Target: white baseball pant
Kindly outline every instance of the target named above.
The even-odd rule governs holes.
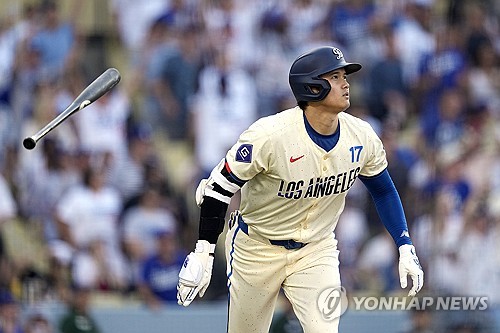
[[[310,243],[299,249],[290,250],[283,247],[271,244],[260,236],[252,232],[251,228],[242,228],[240,224],[230,222],[230,226],[225,239],[229,294],[228,333],[267,333],[270,327],[280,289],[283,288],[284,293],[291,303],[294,311],[302,326],[305,333],[338,333],[339,317],[326,320],[318,305],[318,299],[321,292],[328,288],[340,287],[339,261],[338,257],[337,242],[333,235],[317,242]]]

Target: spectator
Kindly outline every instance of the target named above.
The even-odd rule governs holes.
[[[47,288],[47,295],[46,299],[49,300],[63,301],[69,299],[71,282],[72,281],[71,270],[71,263],[75,250],[66,242],[59,240],[54,240],[47,243],[48,257],[48,264],[46,276]]]
[[[288,98],[293,99],[287,87],[283,87],[280,83],[286,80],[289,70],[286,59],[293,61],[290,51],[292,48],[291,42],[288,34],[289,20],[284,3],[277,2],[263,11],[258,18],[258,29],[256,33],[257,43],[254,55],[256,59],[263,59],[266,61],[259,61],[259,65],[255,67],[253,75],[258,83],[256,87],[258,96],[258,116],[266,116],[272,114],[281,109],[280,104]]]
[[[415,148],[410,143],[402,142],[401,137],[404,133],[397,128],[395,124],[391,123],[386,123],[381,136],[386,152],[388,163],[388,169],[391,174],[391,177],[395,185],[399,192],[403,202],[412,202],[417,195],[414,192],[411,185],[411,176],[414,168],[417,163],[420,163],[421,157]],[[418,213],[419,207],[414,207],[414,205],[410,205],[405,211],[408,220],[412,220]]]
[[[402,332],[403,333],[438,333],[433,327],[433,312],[429,309],[412,309],[410,313],[411,324],[411,328]]]
[[[440,120],[438,115],[443,115],[440,110],[443,106],[441,103],[443,95],[447,95],[449,91],[456,91],[459,96],[464,95],[464,91],[466,84],[466,73],[467,68],[466,57],[460,47],[459,38],[460,31],[455,28],[445,28],[436,32],[436,48],[431,52],[424,54],[421,60],[419,68],[419,74],[417,81],[418,96],[421,100],[419,113],[421,120],[424,125],[424,130]],[[462,107],[466,104],[462,100]]]
[[[4,289],[0,289],[0,333],[25,333],[21,317],[21,309],[20,304],[18,301],[13,295],[10,290]]]
[[[418,78],[419,65],[423,56],[428,53],[433,51],[435,47],[435,36],[431,30],[432,22],[433,0],[410,0],[405,2],[402,16],[394,18],[394,30],[396,47],[403,66],[404,81],[412,89]]]
[[[176,0],[169,0],[167,9],[157,18],[157,21],[161,21],[166,23],[176,28],[191,27],[202,27],[201,12],[200,14],[201,9],[198,3],[194,1]]]
[[[291,42],[293,47],[299,48],[308,43],[317,26],[327,18],[328,11],[325,11],[324,7],[325,3],[323,1],[303,0],[292,0],[286,8],[286,16],[291,19],[287,21],[287,39]],[[331,20],[333,25],[335,18]],[[343,6],[337,4],[338,7]]]
[[[467,110],[465,100],[463,94],[457,88],[450,88],[438,95],[439,101],[431,117],[421,117],[421,129],[425,142],[429,148],[439,150],[446,149],[455,145],[460,144],[466,132],[465,120]]]
[[[134,274],[133,286],[136,287],[140,263],[157,251],[157,236],[156,234],[158,230],[168,230],[172,231],[177,230],[177,223],[176,218],[170,210],[165,206],[165,199],[159,189],[154,187],[147,187],[144,190],[137,204],[130,207],[124,212],[122,220],[122,239],[125,252],[128,258]]]
[[[36,310],[29,312],[24,322],[24,333],[56,333],[55,329],[52,324],[48,316],[40,310]]]
[[[32,116],[36,118],[37,101],[39,90],[39,85],[43,83],[40,65],[40,52],[26,43],[19,46],[16,53],[14,72],[14,78],[12,84],[10,100],[11,106],[11,111],[6,123],[4,123],[5,129],[2,133],[7,136],[10,134],[10,143],[12,143],[12,136],[18,137],[14,134],[21,132],[22,134],[30,124]]]
[[[417,240],[421,244],[427,244],[425,256],[423,259],[427,261],[428,268],[427,273],[429,284],[435,292],[441,295],[455,295],[460,293],[462,281],[456,277],[462,275],[457,256],[459,245],[461,240],[460,238],[463,228],[463,215],[455,209],[454,205],[455,201],[453,196],[445,190],[437,191],[435,198],[431,201],[433,206],[431,210],[431,215],[420,221],[415,223],[414,232]]]
[[[358,264],[359,256],[363,245],[370,235],[366,213],[363,211],[362,204],[353,204],[354,200],[350,201],[346,201],[346,205],[337,225],[335,233],[337,238],[342,245],[340,249],[339,258],[343,265],[340,269],[342,277],[342,286],[348,290],[353,290],[359,287]]]
[[[83,176],[83,183],[74,186],[70,188],[65,196],[61,197],[57,204],[56,212],[59,223],[61,239],[72,245],[76,249],[85,248],[91,240],[97,237],[103,237],[106,241],[107,245],[112,247],[117,245],[117,220],[122,204],[121,198],[115,189],[105,185],[104,172],[98,167],[94,166],[86,170]]]
[[[144,111],[139,114],[139,121],[143,121],[149,124],[155,131],[162,128],[164,114],[161,110],[161,103],[155,92],[151,90],[154,81],[161,82],[161,71],[165,61],[174,54],[176,47],[176,41],[174,35],[174,28],[166,21],[159,18],[152,22],[147,32],[147,38],[145,39],[143,48],[137,60],[133,62],[131,75],[135,78],[132,83],[133,91],[138,93],[141,98],[140,105]]]
[[[34,223],[39,223],[42,227],[44,240],[49,242],[59,237],[56,223],[54,219],[54,211],[56,204],[67,189],[78,183],[80,179],[80,175],[78,171],[74,166],[74,157],[67,151],[61,148],[59,140],[52,138],[48,138],[40,143],[41,157],[41,165],[26,165],[26,168],[18,172],[18,176],[20,180],[18,183],[24,216],[30,219]]]
[[[177,38],[176,42],[167,45],[161,52],[157,52],[151,60],[147,82],[148,86],[152,93],[152,103],[157,110],[149,110],[149,112],[156,112],[156,116],[157,122],[152,124],[158,129],[165,131],[166,138],[175,141],[188,139],[188,111],[190,99],[196,91],[198,79],[198,74],[201,62],[201,53],[199,49],[198,31],[192,27],[188,27],[174,31],[183,38]]]
[[[367,78],[368,84],[366,99],[369,107],[370,114],[382,122],[390,122],[398,127],[402,127],[407,120],[409,97],[408,99],[409,88],[404,79],[403,70],[404,68],[396,48],[394,32],[388,28],[384,31],[385,43],[385,53],[382,58],[373,64]]]
[[[482,194],[471,199],[464,214],[464,225],[460,239],[460,246],[457,252],[457,260],[463,271],[461,288],[460,292],[464,295],[475,296],[479,296],[488,295],[490,304],[499,302],[497,289],[494,286],[498,285],[498,273],[500,270],[500,264],[497,257],[497,240],[498,235],[495,229],[494,218],[489,211],[487,203]],[[482,260],[470,260],[479,253],[482,253]],[[492,283],[482,283],[478,281],[489,281]]]
[[[217,52],[214,64],[204,68],[200,75],[200,88],[194,99],[193,105],[195,156],[201,171],[201,176],[206,176],[214,166],[218,163],[217,156],[221,156],[234,142],[240,133],[245,129],[257,118],[257,93],[255,83],[251,76],[243,69],[235,64],[227,50],[222,49]]]
[[[270,2],[259,3],[258,1],[251,2],[234,0],[219,0],[217,1],[204,1],[200,5],[203,22],[205,43],[208,48],[216,50],[223,48],[229,53],[237,67],[251,70],[257,63],[253,53],[246,50],[256,50],[255,40],[256,26],[259,16],[259,6],[263,7]]]
[[[12,144],[20,125],[20,119],[17,118],[14,112],[15,98],[15,88],[17,80],[16,75],[16,68],[20,61],[16,59],[20,54],[19,49],[24,49],[26,39],[31,35],[30,17],[34,10],[32,5],[25,5],[25,18],[17,22],[11,17],[12,13],[7,13],[0,24],[0,119],[0,144],[4,147],[7,143]],[[0,153],[1,160],[3,153]]]
[[[157,18],[158,14],[166,10],[169,1],[165,0],[152,0],[148,1],[147,5],[133,0],[111,0],[110,3],[112,13],[116,26],[115,28],[121,43],[124,47],[127,58],[131,64],[139,56],[146,40],[147,32],[153,21]]]
[[[33,36],[31,40],[31,46],[40,53],[40,68],[44,77],[58,80],[69,62],[73,49],[76,45],[76,34],[74,25],[75,19],[79,14],[81,2],[77,1],[72,3],[71,16],[66,20],[61,20],[61,16],[57,2],[53,0],[43,0],[40,6],[41,16],[43,20],[42,27]]]
[[[344,1],[337,3],[332,3],[329,15],[327,19],[331,30],[331,36],[342,45],[346,48],[346,53],[353,55],[356,54],[360,62],[366,65],[369,69],[371,65],[380,55],[380,48],[374,40],[374,31],[378,24],[377,20],[375,4],[371,1],[365,0],[353,0],[349,1]]]
[[[140,275],[139,288],[139,292],[143,300],[148,307],[153,309],[164,306],[167,304],[177,304],[177,289],[178,273],[183,264],[185,255],[184,251],[180,251],[177,242],[177,230],[159,229],[156,234],[157,239],[156,244],[157,247],[155,253],[143,260]]]
[[[14,198],[12,190],[10,185],[4,177],[0,171],[0,225],[17,216],[17,204]]]
[[[85,112],[81,112],[74,115],[79,138],[80,148],[88,151],[94,154],[110,154],[113,160],[118,158],[126,152],[127,146],[127,121],[131,113],[131,107],[129,97],[123,89],[118,87],[103,95],[103,96],[85,109]]]
[[[474,66],[478,65],[479,57],[479,49],[486,43],[491,43],[495,44],[495,41],[498,37],[498,16],[495,15],[495,10],[492,5],[485,2],[477,2],[473,1],[469,2],[456,1],[457,22],[462,29],[464,35],[463,40],[468,62]]]
[[[66,310],[62,317],[59,319],[58,326],[61,333],[100,333],[101,331],[90,312],[91,302],[90,304],[91,290],[87,288],[79,286],[73,286],[72,294],[67,304]]]
[[[493,116],[498,120],[500,116],[500,53],[496,51],[491,41],[487,40],[478,45],[476,52],[475,61],[469,70],[467,76],[467,87],[470,94],[470,101],[473,106],[477,107],[484,106],[493,113]]]
[[[127,141],[127,149],[125,153],[118,156],[114,159],[108,171],[107,182],[119,191],[126,208],[138,198],[146,185],[146,164],[156,153],[153,145],[152,130],[151,126],[145,123],[141,124],[131,124],[131,128],[128,132]]]
[[[74,284],[96,291],[113,292],[125,291],[129,278],[126,265],[120,253],[114,253],[110,255],[106,247],[105,240],[98,237],[90,240],[87,247],[81,250],[77,250],[73,257],[71,267],[71,277]]]
[[[7,258],[4,231],[4,225],[9,221],[16,217],[18,209],[17,204],[13,195],[10,185],[4,177],[0,171],[0,231],[0,251],[0,262],[4,262]]]
[[[119,236],[118,218],[123,205],[122,200],[118,192],[112,187],[105,185],[104,171],[98,167],[92,166],[83,175],[83,183],[68,189],[66,195],[59,200],[56,207],[56,212],[59,229],[59,234],[62,240],[72,246],[75,251],[80,251],[82,262],[90,265],[99,263],[106,265],[105,270],[109,270],[119,275],[118,282],[125,279],[122,267],[125,266],[123,254],[120,247]],[[91,276],[87,278],[91,281],[96,281],[92,277],[92,272],[88,271]],[[88,255],[96,260],[88,260]],[[82,269],[83,274],[87,271]],[[83,279],[85,277],[77,276]]]
[[[359,284],[362,290],[368,290],[374,292],[385,293],[390,292],[399,288],[399,282],[397,278],[397,269],[393,263],[397,255],[393,248],[393,241],[389,234],[384,230],[367,240],[361,249],[358,260],[357,265],[359,272]]]

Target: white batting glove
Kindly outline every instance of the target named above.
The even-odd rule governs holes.
[[[203,296],[209,285],[211,279],[214,259],[213,255],[215,250],[215,245],[205,240],[198,240],[196,244],[195,251],[190,253],[186,258],[179,273],[179,281],[177,287],[177,299],[179,305],[188,306],[195,299],[196,295]]]
[[[424,273],[417,257],[415,249],[413,245],[406,244],[399,247],[399,272],[401,288],[405,289],[407,286],[407,276],[410,275],[412,282],[412,287],[409,292],[408,296],[414,296],[420,291],[423,286],[424,278]]]

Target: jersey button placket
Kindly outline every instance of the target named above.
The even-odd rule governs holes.
[[[324,155],[323,158],[322,169],[321,167],[324,176],[327,170],[328,171],[327,163],[324,163],[328,160],[329,156],[328,155]]]

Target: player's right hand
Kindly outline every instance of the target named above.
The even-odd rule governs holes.
[[[186,258],[179,273],[179,281],[177,287],[177,299],[179,305],[188,306],[195,299],[196,295],[203,296],[209,285],[211,279],[213,266],[215,245],[205,240],[197,240],[195,251],[190,253]]]

